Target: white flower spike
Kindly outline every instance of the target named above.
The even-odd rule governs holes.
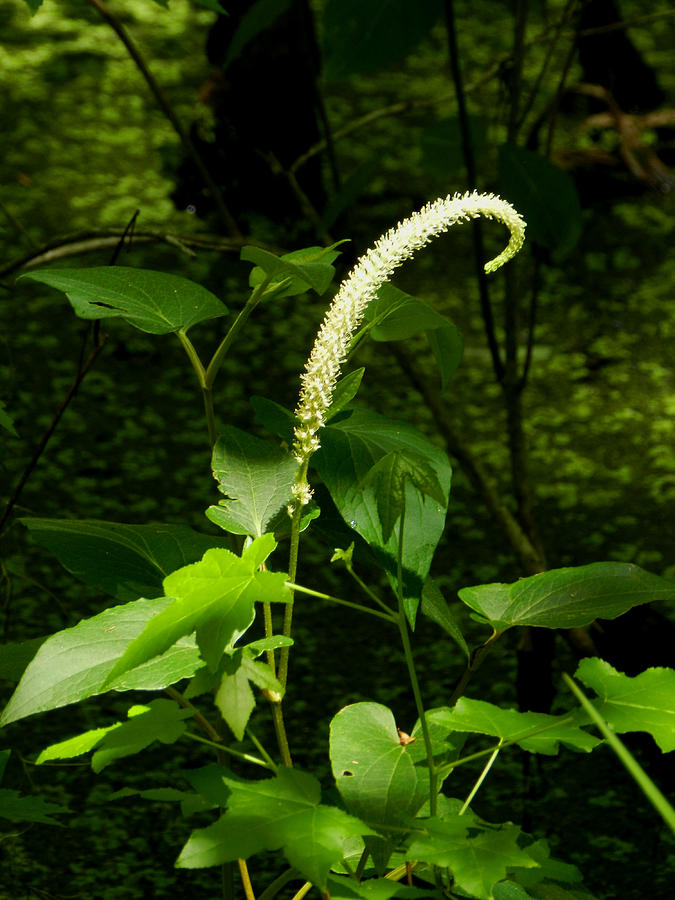
[[[497,257],[485,264],[485,271],[491,273],[515,256],[524,242],[525,222],[512,205],[495,195],[469,192],[463,195],[448,196],[429,203],[383,235],[358,261],[341,285],[323,321],[302,375],[299,401],[295,412],[298,422],[295,431],[294,453],[300,467],[298,481],[293,492],[295,500],[304,506],[309,500],[312,492],[306,482],[306,468],[309,458],[319,447],[317,433],[324,424],[326,413],[331,404],[334,389],[350,343],[361,322],[366,307],[375,296],[380,286],[390,279],[395,269],[437,236],[458,222],[482,216],[500,221],[509,228],[511,235],[508,245]]]

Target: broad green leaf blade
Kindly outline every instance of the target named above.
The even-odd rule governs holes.
[[[428,575],[432,558],[444,528],[451,477],[451,467],[446,454],[408,423],[392,420],[368,410],[356,409],[348,412],[322,430],[320,451],[314,455],[313,460],[340,514],[348,525],[359,533],[370,546],[393,584],[396,580],[399,524],[395,526],[389,539],[385,541],[377,507],[377,495],[372,489],[362,489],[362,482],[366,474],[379,459],[392,450],[404,450],[422,456],[433,470],[446,499],[442,505],[428,496],[424,496],[409,483],[406,488],[403,552],[403,591],[406,614],[413,625],[424,581]]]
[[[487,702],[462,697],[453,708],[445,708],[433,711],[450,731],[471,732],[489,735],[517,743],[523,749],[533,752],[550,755],[557,754],[560,743],[573,749],[588,752],[602,742],[584,731],[566,715],[557,716],[532,712],[521,712],[511,709],[503,709]]]
[[[658,600],[671,600],[675,595],[675,583],[652,574],[632,564],[613,562],[601,562],[583,566],[556,569],[522,579],[512,584],[492,584],[460,589],[459,594],[461,601],[488,619],[493,627],[500,632],[511,626],[524,625],[552,628],[568,628],[586,626],[596,618],[613,619],[635,606]]]
[[[469,812],[461,816],[448,811],[439,818],[417,819],[415,830],[406,855],[408,859],[415,859],[450,869],[453,878],[458,887],[479,900],[490,900],[493,896],[492,890],[497,883],[505,878],[508,870],[515,866],[523,868],[537,866],[536,861],[517,845],[521,830],[509,822],[496,829],[482,830],[477,834],[470,834],[468,830],[482,827],[480,821]]]
[[[339,380],[336,385],[333,394],[332,401],[327,413],[326,421],[330,421],[333,418],[347,406],[356,395],[359,389],[365,369],[366,368],[362,367],[351,372]]]
[[[35,760],[37,765],[56,759],[70,759],[88,753],[96,747],[108,733],[119,727],[121,723],[117,723],[110,726],[93,729],[65,740],[53,744],[44,749]]]
[[[28,667],[0,718],[0,726],[46,710],[59,708],[109,690],[159,690],[185,677],[190,676],[204,664],[192,639],[183,639],[160,657],[118,678],[110,679],[110,674],[117,661],[149,622],[171,603],[171,598],[139,599],[123,606],[114,607],[50,637],[45,641]]]
[[[404,340],[422,331],[444,328],[452,325],[448,319],[423,301],[400,290],[389,282],[378,288],[377,297],[367,306],[364,317],[368,325],[368,332],[373,340],[382,342]]]
[[[233,665],[231,673],[228,666],[222,676],[215,698],[215,704],[220,711],[226,723],[234,735],[237,741],[243,741],[246,726],[256,704],[254,696],[249,683],[248,675],[241,665]],[[240,662],[240,657],[238,653],[236,662]]]
[[[288,517],[286,509],[291,499],[291,490],[297,471],[297,463],[292,455],[272,442],[263,440],[232,426],[226,426],[222,431],[213,452],[212,465],[214,476],[219,483],[219,489],[228,499],[219,501],[219,507],[212,507],[206,512],[208,517],[232,533],[256,536],[275,530],[275,523],[280,527],[286,527]],[[217,514],[215,518],[210,514],[210,510]]]
[[[422,593],[422,613],[435,622],[449,634],[457,644],[469,660],[470,652],[460,627],[456,620],[451,608],[443,596],[437,584],[429,577],[425,582]]]
[[[581,206],[573,179],[569,174],[552,163],[542,155],[521,147],[502,145],[499,149],[499,171],[500,195],[511,202],[527,222],[528,239],[544,247],[554,250],[570,250],[577,242],[581,233]]]
[[[192,716],[192,710],[182,708],[174,701],[166,699],[158,699],[143,707],[132,708],[129,712],[129,720],[120,724],[103,737],[92,759],[92,770],[97,773],[117,759],[141,752],[156,741],[166,744],[174,743],[183,735],[187,728],[186,719]]]
[[[595,658],[582,660],[575,675],[582,683],[596,691],[601,702],[594,700],[593,704],[602,717],[609,723],[614,731],[619,733],[642,731],[650,733],[662,751],[666,753],[675,750],[675,670],[664,668],[651,668],[634,677],[627,676],[615,670],[608,662]]]
[[[536,885],[547,879],[558,882],[574,884],[583,881],[582,874],[576,866],[572,865],[551,857],[548,842],[543,838],[524,848],[525,852],[538,864],[536,868],[516,869],[513,877],[526,886]]]
[[[409,450],[396,449],[389,452],[379,459],[368,472],[361,483],[361,489],[370,488],[375,493],[379,518],[382,525],[382,533],[384,541],[388,541],[396,523],[404,512],[406,489],[407,484],[413,485],[420,493],[433,499],[441,506],[447,506],[447,499],[440,485],[434,469],[425,457]]]
[[[428,770],[419,764],[426,759],[423,741],[402,744],[391,709],[376,703],[362,702],[345,707],[332,720],[330,730],[330,752],[332,769],[338,789],[349,812],[386,834],[387,827],[401,828],[407,826],[428,798],[429,786]]]
[[[21,796],[18,791],[9,789],[0,789],[0,817],[15,822],[34,822],[62,826],[62,823],[52,818],[53,815],[69,813],[69,809],[47,801],[40,797],[30,796]]]
[[[330,247],[311,247],[291,252],[280,257],[258,247],[246,246],[242,248],[240,258],[244,261],[252,262],[256,264],[249,277],[249,286],[256,287],[262,283],[266,276],[272,276],[272,280],[265,293],[273,293],[275,297],[286,297],[304,293],[310,288],[320,295],[324,293],[334,278],[335,270],[332,264],[340,252],[334,250],[335,244]],[[282,281],[288,281],[282,286]]]
[[[214,825],[194,831],[177,861],[177,867],[191,868],[214,865],[250,856],[264,850],[283,850],[290,864],[301,871],[307,879],[324,891],[330,868],[342,859],[346,842],[349,838],[371,833],[367,826],[338,809],[320,804],[320,785],[313,776],[295,769],[281,769],[275,777],[254,782],[247,782],[226,777],[222,778],[230,792],[227,802],[227,813]]]
[[[107,266],[78,269],[49,269],[30,272],[20,276],[49,285],[65,293],[78,316],[85,319],[121,318],[141,331],[153,334],[165,334],[189,329],[193,324],[226,315],[228,311],[226,306],[208,290],[182,277],[162,272],[118,266]]]
[[[406,0],[328,0],[324,7],[322,22],[324,67],[323,73],[328,82],[354,74],[373,72],[395,62],[409,53],[429,32],[441,13],[442,7],[440,0],[427,0],[423,3],[411,3]]]
[[[365,879],[359,883],[347,877],[339,878],[333,876],[328,879],[328,890],[331,900],[389,900],[393,898],[400,900],[443,900],[443,894],[428,888],[423,889],[411,887],[401,883],[382,878],[375,879],[371,878]]]
[[[21,522],[27,527],[35,541],[52,552],[69,572],[85,583],[112,595],[124,603],[142,597],[153,598],[163,596],[162,582],[165,576],[186,564],[200,560],[208,548],[226,546],[227,539],[203,534],[183,525],[166,524],[146,525],[132,525],[94,520],[75,520],[36,518],[21,518]]]
[[[216,670],[223,652],[232,650],[236,641],[250,626],[254,617],[254,603],[259,600],[284,601],[288,597],[284,573],[258,572],[258,567],[277,545],[271,534],[254,539],[241,558],[225,549],[208,550],[201,561],[179,569],[164,580],[164,588],[172,602],[149,622],[143,631],[128,647],[109,676],[111,680],[163,653],[182,637],[197,632],[197,640],[202,656],[212,670]]]

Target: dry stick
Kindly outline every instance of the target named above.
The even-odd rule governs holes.
[[[200,154],[178,119],[171,106],[148,67],[140,52],[122,24],[101,0],[90,0],[91,3],[108,23],[118,36],[142,75],[161,109],[173,127],[185,150],[196,166],[215,203],[220,217],[231,238],[240,240],[241,234],[234,218],[225,203],[221,192],[212,177]]]
[[[111,229],[101,229],[81,232],[56,238],[38,247],[33,251],[0,267],[0,278],[8,276],[19,270],[31,268],[62,259],[115,247],[122,236],[122,231]],[[243,244],[251,244],[278,254],[285,252],[283,248],[245,236],[236,239],[226,238],[205,234],[185,234],[143,229],[134,232],[134,243],[162,242],[176,247],[182,252],[190,256],[197,255],[192,248],[224,252],[238,252]]]

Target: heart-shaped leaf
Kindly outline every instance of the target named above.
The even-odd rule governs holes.
[[[65,292],[77,316],[86,319],[120,318],[142,331],[154,334],[163,334],[187,330],[196,323],[226,315],[228,311],[226,306],[208,290],[182,277],[162,272],[118,266],[77,269],[47,269],[26,273],[20,277],[43,283]]]

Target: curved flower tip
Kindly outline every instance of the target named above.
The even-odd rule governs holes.
[[[479,217],[495,219],[506,225],[511,233],[510,241],[502,253],[485,265],[485,272],[493,272],[516,254],[524,242],[525,222],[513,206],[496,195],[468,192],[463,195],[455,194],[433,201],[398,224],[384,235],[362,256],[342,283],[324,319],[301,377],[301,389],[296,414],[299,423],[295,430],[294,454],[301,468],[320,445],[316,435],[325,422],[325,415],[332,401],[333,392],[351,340],[360,324],[367,305],[375,297],[380,286],[389,280],[398,267],[434,238],[456,223]],[[308,502],[307,490],[299,490],[293,495],[300,504]]]

